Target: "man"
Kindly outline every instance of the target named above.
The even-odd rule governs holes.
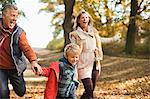
[[[20,27],[17,24],[18,12],[19,14],[18,8],[14,5],[10,4],[6,4],[2,10],[2,18],[0,18],[0,99],[8,99],[10,98],[9,94],[10,92],[8,88],[8,80],[10,80],[10,84],[11,83],[16,94],[21,97],[24,96],[24,95],[26,91],[25,82],[23,77],[23,73],[25,70],[27,65],[26,64],[24,56],[28,59],[31,64],[32,71],[33,70],[36,74],[36,72],[33,67],[37,67],[38,73],[41,73],[42,71],[41,67],[40,66],[37,62],[37,58],[35,53],[34,53],[27,40],[24,30]]]

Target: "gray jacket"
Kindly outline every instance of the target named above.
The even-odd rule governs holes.
[[[20,34],[23,32],[23,29],[18,26],[16,26],[16,28],[14,32],[12,33],[10,46],[11,48],[11,54],[16,67],[18,74],[18,75],[22,75],[20,74],[23,73],[25,70],[27,66],[26,61],[24,55],[19,46],[19,42],[18,42]]]

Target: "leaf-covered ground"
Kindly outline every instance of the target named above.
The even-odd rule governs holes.
[[[112,56],[106,55],[105,54],[104,59],[102,62],[102,70],[101,75],[98,80],[97,83],[96,90],[95,88],[94,95],[95,99],[150,99],[150,59],[148,58],[146,59],[133,57],[135,58],[131,58],[123,56],[119,57],[120,56]],[[25,96],[21,98],[22,97],[18,97],[12,90],[11,93],[11,99],[43,99],[43,95],[46,81],[46,77],[45,80],[38,81],[34,81],[28,80],[27,83],[27,90]],[[36,50],[39,58],[39,63],[43,66],[48,66],[51,61],[56,61],[62,54],[63,53],[50,52],[46,50]],[[80,84],[80,86],[77,91],[77,94],[78,98],[81,96],[84,90],[82,84]],[[28,72],[26,73],[27,77],[33,76],[33,77],[37,78],[37,76],[30,75],[30,73]]]

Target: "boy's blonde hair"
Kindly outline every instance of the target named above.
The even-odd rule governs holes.
[[[64,49],[64,57],[67,58],[67,54],[71,52],[75,54],[79,54],[80,56],[81,51],[79,46],[77,44],[73,43],[69,43],[69,45],[68,43]]]

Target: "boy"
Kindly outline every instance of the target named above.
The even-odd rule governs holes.
[[[43,75],[49,78],[48,79],[46,86],[46,88],[44,94],[44,99],[56,99],[57,96],[57,99],[64,99],[68,98],[72,99],[76,99],[75,91],[75,87],[76,89],[78,85],[78,81],[74,79],[77,77],[75,77],[77,73],[75,68],[76,68],[78,60],[79,60],[80,52],[81,52],[80,48],[77,44],[71,43],[67,45],[66,46],[64,50],[64,57],[62,57],[59,61],[61,62],[55,62],[51,63],[49,68],[43,68]]]

